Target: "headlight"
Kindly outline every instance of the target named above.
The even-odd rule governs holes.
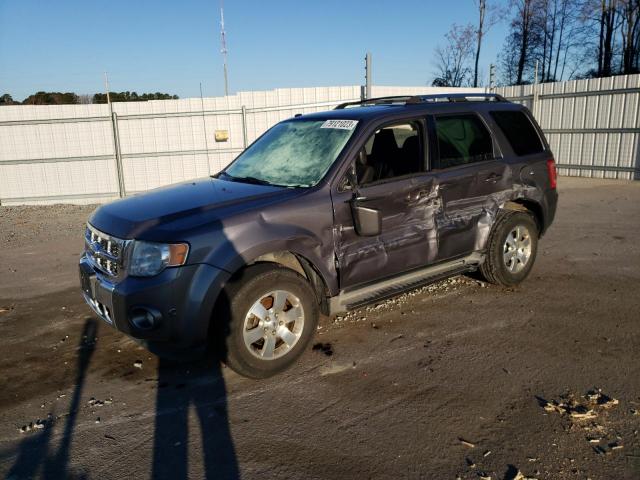
[[[140,241],[134,241],[132,253],[130,257],[128,271],[130,275],[143,277],[156,275],[162,272],[165,268],[175,266],[183,265],[186,261],[189,248],[188,244],[183,243],[173,244],[165,244]]]

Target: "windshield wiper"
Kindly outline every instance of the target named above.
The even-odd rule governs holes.
[[[244,183],[256,184],[261,185],[276,185],[268,181],[250,176],[240,177],[231,175],[223,171],[219,173],[224,176],[233,181]]]
[[[262,185],[274,185],[274,184],[268,181],[254,177],[250,176],[241,177],[229,176],[235,181],[246,183]]]
[[[285,185],[273,183],[256,177],[250,176],[239,177],[231,175],[223,171],[218,174],[218,176],[223,176],[232,181],[244,183],[282,187],[289,188],[308,188],[310,185],[295,184],[289,185]]]

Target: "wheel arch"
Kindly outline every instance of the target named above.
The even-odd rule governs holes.
[[[537,201],[525,198],[518,198],[505,203],[504,208],[506,210],[529,212],[533,217],[538,228],[538,232],[540,237],[544,234],[545,221],[543,208]]]
[[[322,313],[328,314],[328,304],[327,299],[330,295],[327,283],[317,267],[308,259],[301,255],[288,250],[279,250],[281,251],[270,252],[257,257],[242,268],[246,268],[259,263],[273,263],[295,271],[308,280],[314,291]]]
[[[323,314],[328,314],[328,302],[327,298],[331,295],[327,281],[322,274],[319,268],[310,260],[299,253],[288,250],[277,250],[261,254],[249,260],[245,260],[230,273],[230,282],[240,277],[244,271],[253,266],[270,264],[277,265],[293,271],[299,274],[308,281],[314,291],[320,309]],[[213,310],[215,313],[219,306],[218,304],[224,296],[224,292],[221,292]]]

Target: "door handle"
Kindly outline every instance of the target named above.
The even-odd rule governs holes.
[[[384,199],[384,195],[375,195],[371,196],[358,194],[352,197],[350,201],[358,203],[360,202],[364,202],[375,201]]]
[[[419,201],[425,194],[428,194],[428,190],[421,189],[417,189],[410,192],[406,195],[406,201],[411,203]]]
[[[485,182],[490,183],[495,183],[502,178],[502,175],[500,174],[493,173],[484,179]]]
[[[405,198],[407,202],[412,203],[410,202],[415,202],[419,200],[421,195],[421,191],[415,190],[408,193]]]

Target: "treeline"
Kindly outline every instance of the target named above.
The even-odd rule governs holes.
[[[100,104],[107,103],[107,95],[104,93],[97,93],[93,95],[80,95],[70,92],[63,93],[59,92],[45,92],[41,91],[31,95],[26,98],[21,102],[14,100],[10,94],[4,94],[0,96],[0,105],[54,105],[77,104]],[[159,92],[138,94],[135,92],[124,91],[126,92],[109,92],[110,102],[123,102],[140,101],[157,100],[178,99],[178,96]]]
[[[496,61],[499,83],[510,85],[533,83],[537,64],[538,81],[547,82],[635,73],[640,72],[640,0],[505,0],[501,1],[473,0],[477,19],[474,24],[452,25],[443,42],[434,52],[434,63],[436,74],[432,85],[449,86],[480,86],[482,74],[478,62],[484,37],[491,27],[499,23],[505,23],[508,27],[506,38]]]
[[[135,92],[125,91],[127,92],[109,92],[110,100],[112,102],[125,102],[138,101],[159,100],[178,99],[178,95],[172,95],[158,92],[154,93],[146,93],[139,95]],[[107,94],[98,93],[93,96],[92,103],[96,104],[103,103],[107,103]]]

